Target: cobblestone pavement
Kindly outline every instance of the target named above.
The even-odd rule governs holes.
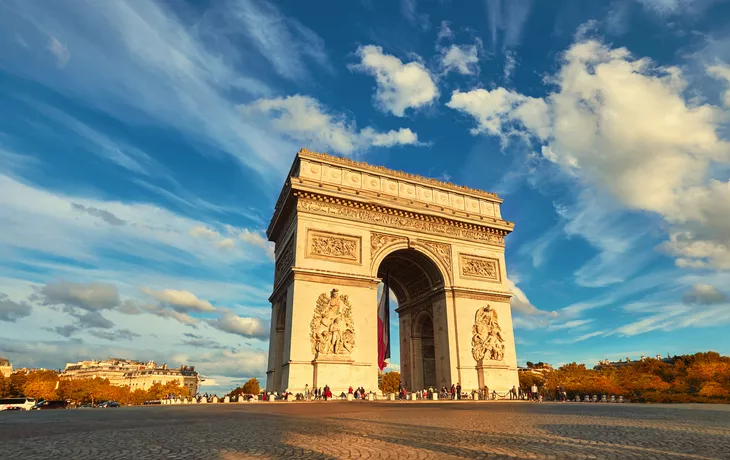
[[[194,459],[347,458],[428,459],[475,458],[550,458],[685,459],[730,458],[730,406],[680,406],[599,404],[581,403],[551,404],[492,402],[483,403],[353,402],[273,402],[263,403],[144,407],[28,412],[0,412],[0,459],[140,459],[185,458]]]

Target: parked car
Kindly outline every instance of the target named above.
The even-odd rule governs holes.
[[[77,407],[79,409],[85,409],[92,408],[96,407],[89,403],[85,403],[87,404],[83,404]]]
[[[97,406],[103,408],[114,407],[120,407],[119,403],[118,403],[114,401],[104,401]]]
[[[67,401],[59,400],[54,401],[43,401],[39,402],[32,407],[31,410],[45,410],[64,409],[68,408],[69,404]]]

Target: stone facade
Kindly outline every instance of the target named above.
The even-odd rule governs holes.
[[[4,377],[8,377],[13,373],[13,369],[12,365],[8,359],[4,358],[0,358],[0,375],[3,375]]]
[[[181,386],[187,387],[192,395],[196,395],[201,379],[194,367],[184,366],[177,368],[169,368],[164,364],[160,367],[153,361],[145,362],[123,359],[110,358],[102,361],[82,361],[74,363],[67,363],[65,368],[59,376],[66,379],[86,379],[97,378],[109,379],[110,384],[117,386],[129,386],[132,390],[139,389],[147,390],[156,383],[164,385],[171,381],[178,381]]]
[[[336,394],[350,386],[377,389],[377,286],[386,272],[390,275],[391,289],[397,296],[400,331],[402,383],[410,390],[460,383],[465,390],[486,386],[502,393],[518,383],[514,340],[504,258],[504,237],[512,231],[513,224],[502,219],[500,211],[501,200],[494,194],[302,149],[297,155],[275,209],[267,235],[277,245],[272,306],[271,334],[266,390],[302,392],[306,384],[311,388],[329,385]],[[474,330],[478,330],[479,353],[473,353]]]

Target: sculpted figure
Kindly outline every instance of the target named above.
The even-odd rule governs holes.
[[[489,305],[488,305],[476,311],[474,325],[472,329],[472,354],[476,362],[480,362],[484,359],[497,360],[499,361],[504,359],[504,352],[505,348],[501,328],[499,325],[496,311]]]
[[[354,323],[347,295],[340,295],[337,289],[333,289],[329,296],[325,292],[319,296],[312,320],[310,324],[310,336],[312,347],[312,353],[316,356],[334,354],[350,354],[354,348],[355,338]]]

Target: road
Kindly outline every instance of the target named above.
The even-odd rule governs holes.
[[[0,457],[4,459],[180,459],[319,458],[449,459],[454,458],[548,458],[685,459],[730,458],[730,406],[565,403],[489,402],[285,402],[166,406],[27,412],[0,412]]]

